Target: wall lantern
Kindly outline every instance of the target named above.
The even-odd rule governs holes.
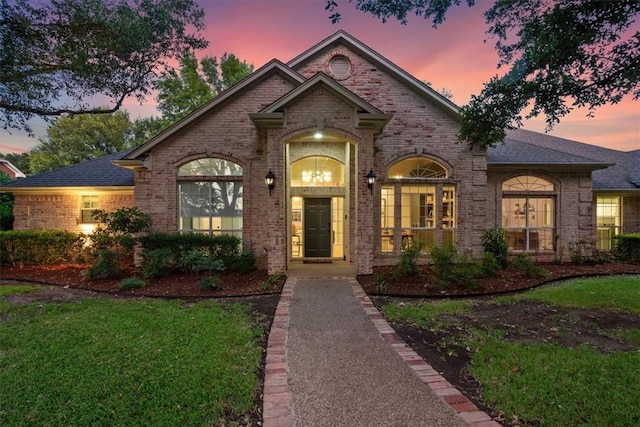
[[[373,171],[371,168],[369,172],[366,176],[367,181],[367,185],[370,190],[371,194],[373,194],[373,187],[376,180],[377,176]]]
[[[274,187],[275,178],[276,178],[275,174],[271,171],[271,168],[265,177],[265,183],[268,187],[270,196],[272,195],[272,191]]]

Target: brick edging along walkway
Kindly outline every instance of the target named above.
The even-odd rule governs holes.
[[[297,282],[297,278],[289,278],[284,285],[268,338],[263,397],[263,427],[293,427],[293,418],[290,393],[288,384],[286,355],[290,308],[294,289]],[[347,280],[363,307],[366,313],[385,341],[389,343],[399,356],[427,386],[446,403],[467,423],[473,427],[498,427],[502,425],[491,419],[489,415],[482,411],[427,363],[410,347],[402,339],[387,322],[355,279],[349,278]]]

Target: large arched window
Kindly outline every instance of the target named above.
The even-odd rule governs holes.
[[[381,189],[381,252],[397,254],[411,246],[418,245],[424,253],[428,253],[436,245],[455,244],[456,212],[456,187],[443,181],[449,176],[448,169],[436,161],[423,157],[413,157],[396,162],[389,168],[388,177],[397,183],[382,184]]]
[[[216,158],[201,158],[184,164],[178,168],[179,216],[179,231],[185,232],[205,233],[211,235],[230,234],[242,238],[243,192],[242,180],[243,170],[241,166],[227,160]]]
[[[546,179],[530,175],[521,175],[505,180],[502,185],[502,226],[505,230],[509,249],[515,251],[554,251],[555,220],[555,204],[556,192],[555,185]]]

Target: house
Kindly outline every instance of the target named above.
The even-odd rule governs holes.
[[[26,177],[24,173],[10,162],[4,158],[0,158],[0,171],[6,174],[9,178],[13,179],[24,178]]]
[[[568,255],[570,250],[610,249],[612,235],[640,230],[640,151],[621,152],[523,130],[510,131],[504,143],[486,151],[457,143],[458,109],[452,102],[350,35],[340,30],[286,63],[274,59],[167,130],[136,149],[6,184],[0,190],[15,194],[15,229],[56,228],[77,231],[91,229],[91,210],[135,205],[153,217],[154,231],[239,235],[244,249],[252,252],[271,273],[285,271],[292,261],[327,262],[338,259],[355,264],[358,274],[369,274],[376,265],[396,264],[405,247],[419,242],[425,256],[434,245],[455,244],[459,250],[481,256],[483,231],[496,225],[505,228],[510,251],[529,253],[541,259]]]

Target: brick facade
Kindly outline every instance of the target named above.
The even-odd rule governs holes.
[[[538,176],[554,183],[553,243],[532,251],[532,255],[545,259],[568,257],[569,249],[579,243],[595,247],[595,209],[591,170],[583,168],[524,169],[515,164],[509,166],[488,164],[486,152],[457,143],[459,125],[455,106],[379,55],[350,37],[340,32],[285,65],[277,61],[271,62],[176,125],[123,158],[120,165],[135,170],[135,190],[118,193],[100,192],[99,208],[109,210],[135,205],[153,217],[153,231],[178,232],[180,227],[179,188],[180,182],[215,181],[214,177],[178,176],[178,169],[186,163],[203,158],[215,158],[230,161],[242,167],[242,248],[255,254],[260,266],[268,268],[270,273],[285,272],[293,259],[293,198],[335,198],[343,201],[343,241],[339,255],[355,265],[359,274],[371,274],[374,266],[398,263],[404,237],[398,227],[403,207],[396,201],[394,209],[395,233],[392,237],[393,252],[382,250],[381,214],[382,208],[381,186],[393,187],[398,195],[406,183],[435,187],[435,200],[444,200],[444,188],[455,188],[455,242],[459,251],[478,257],[482,255],[482,235],[486,229],[502,225],[502,185],[505,180],[520,175]],[[68,192],[64,194],[22,195],[16,192],[15,229],[60,229],[78,231],[80,194]],[[339,161],[344,167],[343,185],[329,187],[292,185],[292,165],[298,160],[319,156]],[[399,179],[389,175],[390,169],[399,162],[413,158],[429,159],[446,169],[446,177]],[[640,230],[640,197],[625,197],[623,202],[624,232]],[[432,229],[436,244],[442,244],[449,230],[439,223]],[[275,186],[270,196],[264,181],[265,175],[270,169],[276,175]],[[378,175],[372,193],[368,188],[365,177],[370,170]],[[340,57],[343,66],[336,71],[331,62]],[[320,129],[324,136],[319,140],[314,139],[313,134]],[[426,253],[418,262],[429,262]]]
[[[113,211],[123,207],[132,207],[134,203],[133,190],[113,192],[96,190],[92,191],[72,192],[61,190],[59,192],[49,191],[45,194],[14,195],[14,230],[61,230],[73,232],[83,232],[81,225],[81,199],[82,195],[98,196],[98,208],[107,211]]]

